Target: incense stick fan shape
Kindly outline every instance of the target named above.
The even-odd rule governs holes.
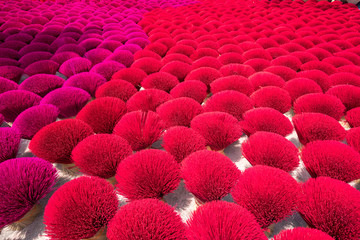
[[[14,159],[10,159],[0,164],[0,228],[6,226],[13,230],[21,230],[33,222],[42,209],[37,203],[41,199],[48,193],[51,191],[56,181],[57,176],[56,169],[48,162],[39,158],[18,158]]]

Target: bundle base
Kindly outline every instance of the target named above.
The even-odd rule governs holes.
[[[13,223],[8,226],[12,231],[20,231],[31,224],[35,219],[41,211],[41,209],[40,205],[36,204],[21,218],[21,219]]]

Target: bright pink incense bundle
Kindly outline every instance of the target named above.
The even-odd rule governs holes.
[[[2,114],[3,115],[6,122],[13,122],[20,113],[27,109],[31,107],[39,104],[41,100],[41,97],[31,92],[23,90],[11,90],[0,94],[0,114]]]
[[[95,97],[97,98],[106,97],[115,97],[120,99],[125,102],[127,102],[130,98],[132,96],[136,93],[137,93],[137,89],[130,82],[123,80],[112,80],[98,87],[95,93]]]
[[[97,89],[97,88],[106,83],[106,79],[102,76],[100,74],[89,72],[83,72],[72,76],[64,82],[64,87],[74,87],[82,89],[89,93],[93,98]]]
[[[288,92],[285,90],[281,88],[272,86],[267,86],[269,87],[264,87],[259,89],[253,93],[250,97],[254,102],[255,107],[267,107],[272,108],[282,113],[288,112],[291,107],[291,98]]]
[[[129,112],[134,111],[140,110],[145,111],[153,111],[155,112],[157,107],[166,102],[172,99],[172,96],[166,92],[158,89],[148,89],[146,90],[140,91],[133,95],[127,102],[127,107]]]
[[[360,87],[360,76],[357,75],[353,73],[345,72],[339,72],[329,76],[329,80],[333,86],[338,85],[353,85],[359,87]]]
[[[134,200],[148,198],[156,198],[160,199],[167,194],[175,190],[178,186],[180,182],[180,165],[175,160],[172,155],[164,151],[152,149],[146,149],[129,156],[120,162],[116,174],[116,179],[118,183],[116,186],[118,192],[130,200]]]
[[[220,68],[220,71],[223,76],[239,75],[244,77],[248,77],[257,72],[250,66],[242,64],[229,64]]]
[[[18,88],[18,84],[11,80],[1,77],[0,78],[0,94],[5,92],[13,90],[17,90]]]
[[[300,187],[296,181],[291,175],[284,171],[276,168],[258,165],[247,169],[240,177],[236,185],[232,191],[232,195],[236,203],[244,207],[253,214],[262,228],[266,228],[292,214],[292,212],[297,207],[298,197],[300,191]]]
[[[298,227],[299,228],[290,229],[281,231],[280,233],[275,236],[274,235],[274,240],[317,240],[321,239],[324,240],[334,240],[332,237],[325,233],[319,230],[315,229]]]
[[[226,196],[235,185],[241,173],[239,169],[236,166],[229,158],[222,154],[217,152],[206,150],[201,150],[188,155],[182,162],[182,176],[184,180],[185,186],[201,203],[215,200],[219,200]]]
[[[44,127],[39,131],[35,134],[29,145],[29,149],[38,157],[42,158],[52,163],[61,163],[68,164],[72,163],[71,154],[72,150],[77,144],[88,136],[92,135],[93,131],[89,125],[80,120],[74,119],[69,119],[52,123]]]
[[[19,146],[21,139],[21,135],[17,129],[15,128],[2,127],[1,129],[0,127],[0,163],[6,161],[6,160],[11,158],[15,158],[18,152]]]
[[[52,75],[56,73],[59,67],[59,65],[57,62],[50,60],[41,60],[43,61],[34,62],[24,69],[24,73],[30,76],[32,76],[38,74],[48,74]]]
[[[191,98],[183,97],[170,100],[162,104],[158,107],[156,111],[159,115],[165,124],[166,128],[173,126],[184,126],[189,127],[192,119],[203,112],[203,108],[198,102]]]
[[[102,76],[108,81],[110,81],[113,75],[120,70],[125,68],[126,67],[122,64],[116,61],[108,60],[106,60],[102,62],[95,65],[91,68],[90,73],[94,73],[98,74]]]
[[[145,57],[138,59],[132,64],[132,68],[137,68],[144,71],[147,74],[151,74],[159,71],[163,66],[163,64],[158,60],[154,58],[150,57]]]
[[[305,78],[310,79],[314,81],[321,87],[324,92],[328,90],[331,86],[331,83],[327,74],[319,70],[315,69],[313,70],[311,70],[301,71],[297,73],[297,77],[300,78]]]
[[[171,74],[166,72],[158,72],[149,75],[141,82],[141,86],[146,89],[150,89],[153,88],[162,90],[166,92],[170,92],[170,90],[176,86],[179,82],[177,78]]]
[[[249,77],[249,79],[251,82],[253,86],[255,91],[262,87],[271,86],[283,87],[285,83],[285,81],[279,76],[269,72],[257,72]]]
[[[347,110],[346,116],[345,118],[347,122],[348,122],[351,127],[359,127],[360,125],[360,107],[356,107],[358,108],[354,108],[348,111]]]
[[[349,146],[350,146],[360,153],[360,127],[355,127],[357,128],[353,128],[348,131],[347,130],[346,140]]]
[[[25,158],[10,159],[0,164],[0,228],[13,223],[21,219],[33,208],[35,208],[33,214],[40,212],[40,208],[36,203],[51,191],[56,181],[57,176],[56,169],[47,161],[37,158]],[[23,219],[23,222],[15,223],[14,228],[21,228],[26,226],[26,222],[30,220],[31,216],[27,216],[28,220]]]
[[[307,170],[310,174],[314,178],[322,176],[330,177],[336,179],[346,182],[350,182],[354,180],[360,179],[360,154],[354,150],[354,149],[347,145],[337,141],[327,140],[329,141],[315,141],[307,144],[305,148],[301,151],[301,157],[304,163]]]
[[[287,172],[294,170],[299,164],[298,150],[296,146],[291,142],[282,136],[278,134],[269,132],[262,132],[260,131],[250,136],[248,140],[242,144],[242,152],[244,156],[253,166],[258,165],[265,165],[281,169]]]
[[[134,85],[136,88],[140,88],[140,84],[145,77],[147,76],[146,72],[138,68],[132,68],[132,67],[130,68],[122,69],[112,75],[112,80],[114,80],[118,79],[127,81]]]
[[[240,123],[243,130],[248,136],[258,131],[264,131],[276,133],[285,136],[289,134],[293,131],[293,127],[289,119],[282,114],[278,111],[274,109],[265,107],[257,108],[248,111],[243,114],[244,121]]]
[[[114,216],[118,208],[118,200],[115,192],[113,186],[103,179],[95,177],[80,177],[64,184],[53,194],[45,208],[44,216],[45,230],[46,235],[52,239],[67,239],[71,240],[84,239],[92,237],[99,232],[104,231],[102,228],[106,227],[108,223]]]
[[[322,93],[322,90],[320,86],[314,81],[309,79],[303,78],[294,78],[286,83],[283,88],[285,90],[289,93],[292,99],[292,101],[294,101],[298,98],[306,94],[315,93]]]
[[[36,74],[24,80],[19,86],[19,90],[26,90],[34,93],[42,97],[43,97],[50,92],[58,88],[62,87],[65,81],[60,77],[55,75],[45,74]]]
[[[227,113],[221,112],[209,112],[207,113],[203,113],[195,117],[191,122],[191,128],[199,132],[206,140],[206,144],[213,150],[217,151],[222,150],[241,137],[242,131],[237,119],[231,115]]]
[[[327,94],[335,96],[339,98],[342,102],[346,108],[347,111],[357,107],[360,107],[360,87],[356,87],[351,85],[338,85],[329,89],[326,93]]]
[[[17,129],[20,133],[22,138],[26,139],[30,139],[42,128],[49,124],[55,122],[59,114],[59,110],[56,106],[48,104],[41,104],[27,109],[20,114],[15,120],[12,127]]]
[[[283,66],[271,66],[265,69],[264,68],[264,72],[269,72],[277,75],[281,77],[286,81],[288,81],[296,77],[297,76],[297,72],[290,68]]]
[[[245,240],[249,239],[256,240],[266,240],[267,238],[256,221],[256,220],[252,214],[244,208],[236,204],[223,201],[212,201],[201,206],[196,210],[187,222],[188,226],[186,235],[188,240],[209,239]]]
[[[135,151],[141,150],[149,147],[160,138],[161,135],[165,128],[165,126],[159,115],[157,113],[150,111],[146,112],[140,111],[136,111],[125,114],[116,125],[113,132],[127,140],[131,146],[131,148]]]
[[[207,95],[207,87],[203,82],[196,80],[190,80],[180,83],[170,90],[170,95],[175,98],[186,97],[191,98],[195,100],[201,104],[203,102]]]
[[[201,81],[208,86],[208,90],[210,90],[210,84],[215,80],[223,76],[222,75],[218,70],[208,67],[202,67],[193,70],[186,76],[185,81],[192,80],[197,80]]]
[[[307,94],[300,97],[294,102],[294,110],[295,114],[300,114],[306,112],[312,112],[325,114],[332,117],[337,120],[340,120],[341,117],[344,116],[345,107],[342,103],[341,100],[334,96],[321,93],[310,93],[312,94]]]
[[[69,118],[75,116],[88,102],[91,98],[90,94],[84,90],[79,88],[71,87],[62,87],[55,90],[49,93],[41,100],[40,104],[51,104],[57,107],[60,111],[59,118]]]
[[[180,240],[185,240],[185,226],[180,217],[174,210],[172,207],[165,203],[156,199],[145,199],[133,201],[121,208],[110,222],[107,233],[108,240],[137,239],[160,239],[169,240],[173,239]]]
[[[89,136],[76,145],[71,154],[73,160],[76,166],[78,166],[80,171],[86,174],[96,176],[107,179],[115,176],[118,164],[124,159],[132,153],[132,149],[126,140],[121,137],[114,134],[98,134]]]
[[[167,129],[163,136],[163,143],[162,145],[165,150],[175,157],[175,158],[179,163],[186,157],[195,151],[202,150],[206,149],[206,142],[204,138],[197,132],[193,129],[181,126],[175,126]]]
[[[344,128],[340,124],[340,123],[333,118],[327,115],[319,113],[302,113],[294,116],[292,120],[300,142],[305,145],[309,142],[317,140],[333,140],[340,141],[344,139],[346,132]]]
[[[231,90],[226,90],[217,93],[211,96],[206,102],[204,106],[204,111],[207,112],[216,112],[216,111],[229,113],[230,114],[239,120],[242,120],[243,113],[253,108],[253,101],[247,96],[237,91]]]
[[[309,226],[327,233],[335,239],[350,239],[355,240],[360,238],[360,223],[359,219],[360,215],[360,192],[351,186],[344,182],[326,177],[310,178],[302,187],[302,192],[298,206],[298,211]]]
[[[249,79],[241,76],[235,75],[231,75],[233,76],[222,77],[217,79],[210,84],[212,93],[215,94],[221,91],[228,90],[232,90],[237,91],[246,95],[249,96],[254,90],[253,86]]]
[[[66,76],[67,77],[72,77],[70,76],[83,72],[87,72],[91,70],[92,65],[91,61],[85,58],[77,57],[76,57],[68,60],[63,63],[62,64],[59,69],[59,72]]]
[[[119,121],[123,115],[127,113],[126,105],[123,101],[117,98],[111,97],[105,97],[96,99],[88,104],[77,114],[76,118],[83,121],[93,128],[94,133],[112,133],[115,126]]]

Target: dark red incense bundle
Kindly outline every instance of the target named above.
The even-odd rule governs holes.
[[[274,240],[317,240],[321,239],[326,240],[333,240],[333,238],[327,234],[319,230],[315,229],[298,227],[299,228],[290,229],[281,231],[280,233],[275,236],[274,235]]]
[[[232,195],[236,203],[244,207],[253,214],[262,228],[266,228],[292,214],[292,211],[296,209],[300,187],[296,181],[291,175],[284,171],[279,169],[260,165],[247,169],[240,177],[236,185],[232,191]]]
[[[287,172],[294,170],[299,164],[298,150],[296,146],[291,142],[282,136],[275,133],[267,132],[262,132],[260,131],[250,136],[248,140],[242,144],[242,154],[253,166],[258,165],[265,165],[281,169]]]
[[[253,134],[258,131],[263,131],[276,133],[285,136],[289,134],[293,131],[293,127],[289,119],[282,114],[278,111],[272,108],[260,107],[261,108],[256,108],[248,111],[243,114],[243,120],[240,124],[245,134],[249,135]]]
[[[329,76],[329,80],[333,86],[338,85],[351,85],[355,86],[360,87],[360,76],[357,75],[357,74],[346,72],[339,72]]]
[[[255,107],[265,107],[272,108],[282,113],[288,112],[291,107],[291,98],[288,92],[285,90],[281,88],[272,86],[267,86],[269,87],[264,87],[259,89],[256,91],[250,96],[254,103]]]
[[[119,121],[123,115],[127,113],[126,105],[123,101],[117,98],[111,97],[105,97],[96,99],[88,104],[77,114],[76,118],[83,121],[93,128],[94,133],[112,133],[115,126]]]
[[[12,127],[17,129],[21,135],[21,138],[27,139],[31,139],[39,130],[49,124],[55,122],[59,114],[59,110],[56,106],[48,104],[42,104],[27,109],[18,116],[13,123]]]
[[[314,178],[322,176],[330,177],[336,179],[346,182],[350,182],[354,180],[360,179],[360,154],[353,149],[347,145],[337,141],[328,140],[326,141],[315,141],[307,144],[305,148],[301,151],[301,158],[304,163],[307,170],[310,174]]]
[[[190,64],[180,61],[175,60],[177,61],[172,61],[166,64],[161,68],[160,72],[166,72],[173,75],[174,76],[176,76],[180,82],[184,81],[185,77],[189,74],[192,69]]]
[[[154,112],[150,111],[144,112],[139,110],[139,111],[130,112],[124,115],[120,120],[115,127],[113,132],[127,140],[131,146],[131,148],[135,151],[141,150],[149,147],[155,142],[159,139],[162,133],[165,128],[165,125],[158,114]]]
[[[156,111],[159,115],[165,124],[166,128],[174,126],[183,126],[190,127],[190,123],[194,117],[202,113],[203,109],[201,105],[196,101],[194,99],[185,97],[175,98],[177,99],[170,100],[162,104],[158,107]]]
[[[203,82],[196,80],[187,80],[189,81],[182,82],[177,85],[173,88],[171,89],[170,94],[171,96],[175,98],[186,97],[191,98],[195,100],[201,104],[203,102],[207,95],[207,87]]]
[[[178,186],[180,182],[180,165],[175,160],[172,155],[164,151],[152,149],[146,149],[129,156],[119,163],[116,174],[116,179],[118,183],[116,186],[118,192],[130,200],[135,200],[147,198],[156,198],[160,199],[167,194],[175,190]]]
[[[334,140],[339,141],[343,140],[346,134],[345,129],[341,126],[339,122],[333,118],[324,114],[318,113],[302,113],[294,116],[292,120],[300,142],[304,145],[310,142],[318,140]]]
[[[96,176],[107,179],[115,176],[118,164],[124,159],[132,153],[132,149],[126,140],[114,134],[96,134],[88,137],[81,141],[72,151],[71,155],[74,162],[81,172],[91,175]]]
[[[153,111],[155,112],[157,107],[166,102],[172,99],[172,96],[166,92],[158,89],[145,89],[147,90],[140,91],[133,95],[127,102],[127,108],[129,112],[134,111],[140,110],[145,111]]]
[[[298,211],[309,226],[327,233],[335,239],[358,239],[360,236],[360,224],[359,220],[360,212],[360,192],[351,186],[344,182],[327,177],[310,178],[302,187],[301,195],[299,197]]]
[[[206,145],[210,147],[212,150],[217,151],[222,150],[241,137],[242,131],[237,119],[231,115],[227,113],[221,112],[209,112],[207,113],[203,113],[195,117],[191,122],[191,128],[197,131],[204,137],[206,141]]]
[[[187,222],[188,226],[186,235],[188,240],[207,239],[216,239],[239,240],[245,240],[249,239],[256,240],[266,240],[267,238],[256,221],[256,220],[252,214],[244,208],[236,204],[223,201],[212,201],[201,206],[196,210]]]
[[[210,201],[219,200],[226,196],[235,185],[241,173],[240,171],[236,166],[229,158],[222,154],[217,152],[206,150],[201,150],[188,155],[182,162],[182,177],[184,181],[186,189],[190,191],[197,199],[201,203]]]
[[[332,117],[337,120],[340,120],[341,117],[344,116],[345,106],[342,104],[341,100],[334,96],[321,93],[310,93],[312,94],[307,94],[300,97],[294,102],[294,110],[295,114],[300,114],[305,112],[309,112],[322,113]]]
[[[204,106],[204,111],[207,112],[216,112],[216,111],[229,113],[239,120],[242,120],[243,113],[253,108],[253,101],[247,96],[237,91],[231,90],[226,90],[217,93],[211,96],[206,102]]]
[[[77,144],[88,136],[93,134],[91,127],[82,121],[75,119],[68,119],[52,123],[44,127],[39,131],[35,134],[29,145],[29,149],[38,157],[42,158],[52,163],[72,164],[71,154],[72,150]]]
[[[47,161],[37,158],[30,158],[24,157],[22,158],[10,159],[0,164],[0,228],[10,224],[10,227],[15,230],[21,230],[32,222],[37,215],[41,211],[41,207],[36,203],[51,191],[56,181],[57,176],[56,169]]]
[[[170,205],[156,199],[144,199],[131,202],[121,208],[110,222],[107,233],[108,240],[137,239],[161,239],[168,240],[173,239],[182,240],[186,240],[185,231],[185,226],[180,217]]]
[[[103,179],[95,177],[80,177],[66,183],[57,190],[51,197],[45,208],[44,216],[45,230],[46,235],[52,239],[85,239],[93,237],[104,237],[105,233],[105,228],[110,220],[113,218],[118,208],[118,200],[115,192],[113,186]]]

